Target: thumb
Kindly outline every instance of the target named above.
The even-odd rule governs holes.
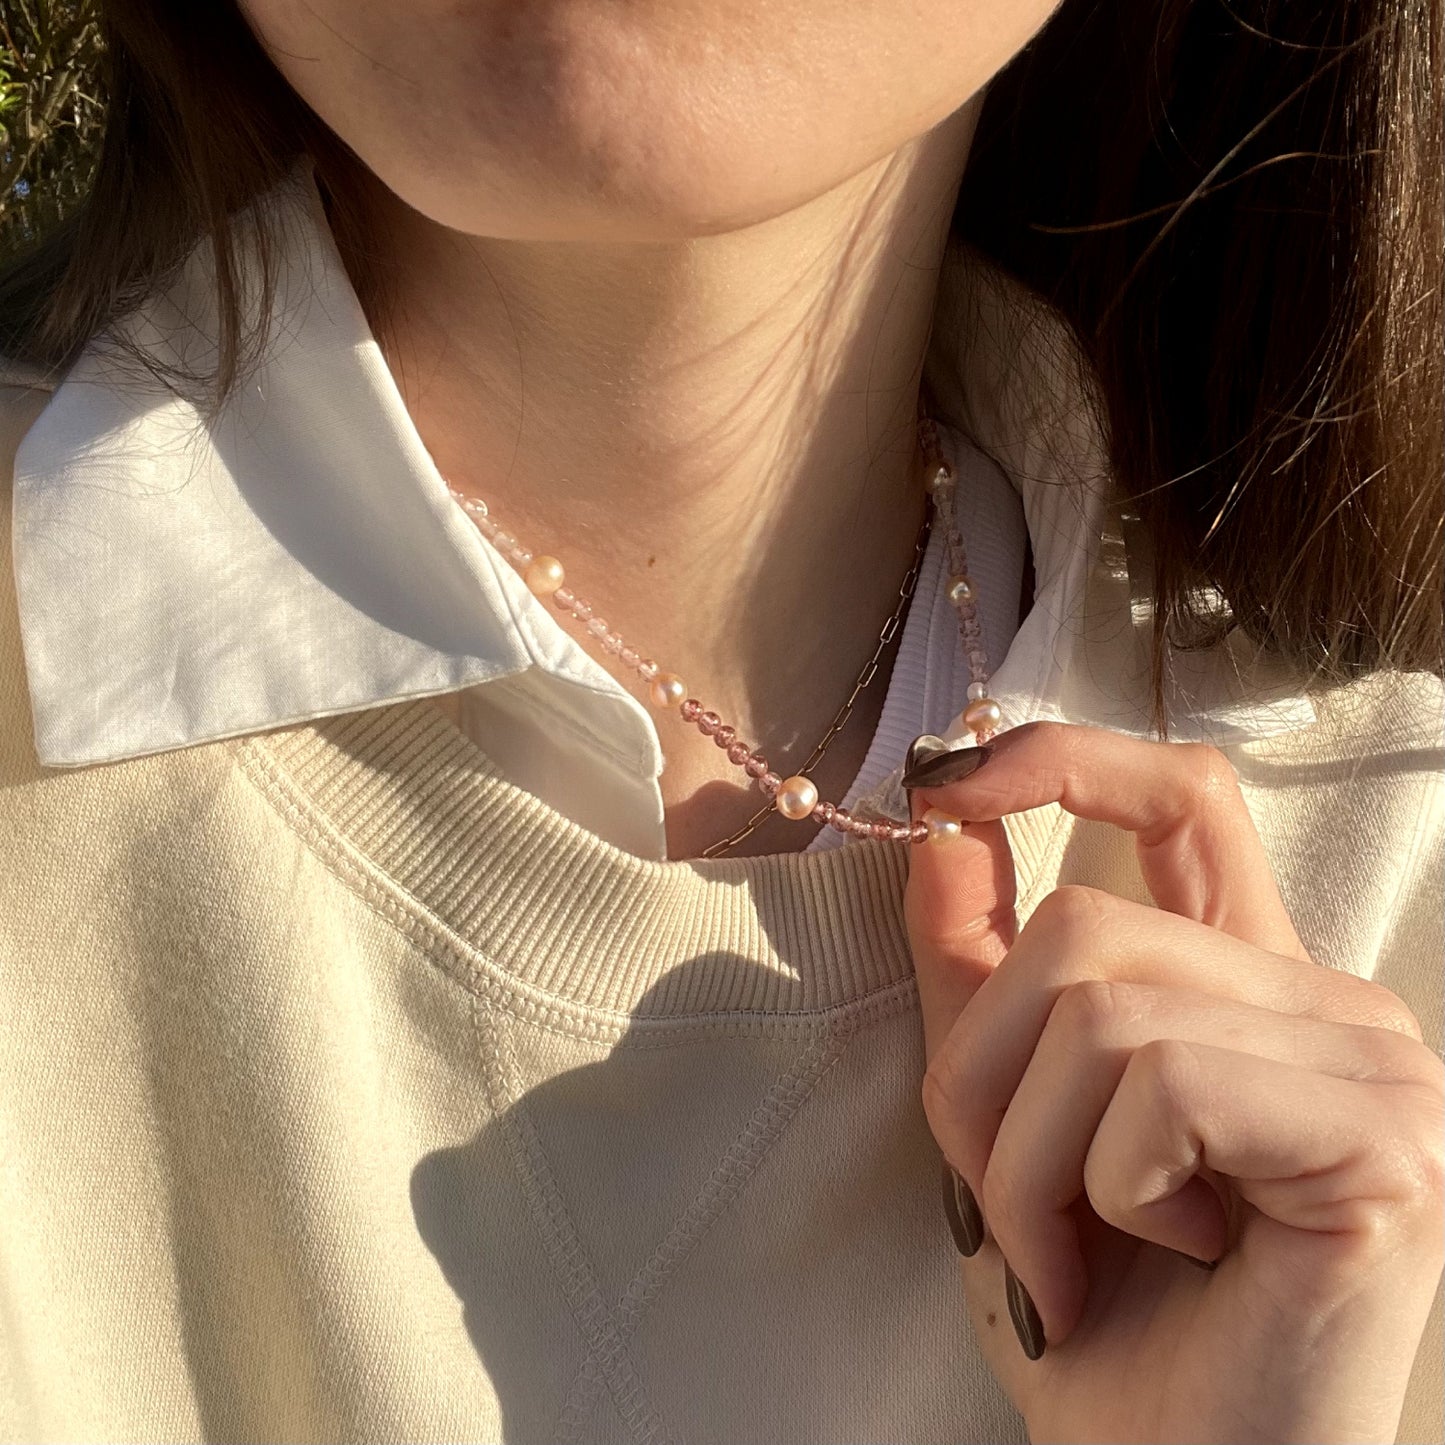
[[[1015,876],[1012,856],[1002,819],[978,823],[963,823],[957,837],[936,837],[909,847],[909,873],[904,894],[904,917],[915,965],[924,1031],[926,1057],[930,1062],[967,1003],[1011,947],[1017,934]],[[922,787],[909,792],[911,817],[916,822],[928,811],[930,790]]]

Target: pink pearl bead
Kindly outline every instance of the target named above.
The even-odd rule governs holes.
[[[679,706],[686,699],[686,689],[682,679],[672,674],[661,674],[653,681],[650,691],[651,700],[656,707],[663,710]]]
[[[778,787],[775,800],[776,809],[791,820],[801,820],[809,816],[816,807],[819,800],[818,789],[805,775],[798,774],[783,780]]]
[[[734,741],[727,747],[727,755],[730,762],[739,767],[746,765],[750,752],[749,744],[742,741]]]
[[[947,588],[947,595],[950,601],[956,605],[974,601],[976,595],[973,582],[967,575],[957,574],[950,577]]]
[[[967,689],[967,698],[971,701],[979,699],[987,696],[987,684],[984,682],[971,682]]]
[[[953,841],[962,836],[962,825],[958,817],[938,808],[929,807],[923,815],[922,820],[931,839],[941,842]]]
[[[721,724],[721,717],[714,711],[705,709],[696,720],[698,728],[706,735],[712,736]]]
[[[745,765],[745,769],[750,776],[756,779],[760,778],[768,773],[769,767],[766,757],[761,751],[755,751],[750,754]]]
[[[703,709],[702,705],[697,698],[688,698],[680,705],[680,714],[685,721],[692,722],[696,721]]]
[[[985,697],[971,702],[965,710],[963,717],[965,725],[972,731],[977,732],[984,728],[996,728],[1002,720],[1001,708],[998,703],[991,698]]]
[[[723,749],[728,749],[736,737],[736,729],[729,725],[723,725],[714,731],[713,738],[716,745]]]
[[[536,595],[540,597],[552,595],[563,585],[565,573],[561,562],[553,556],[542,554],[532,558],[526,569],[524,579],[529,589]]]

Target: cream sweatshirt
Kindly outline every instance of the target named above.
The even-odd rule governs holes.
[[[57,770],[37,761],[12,577],[0,586],[0,1432],[5,1440],[370,1440],[832,1442],[1023,1441],[1023,1425],[985,1367],[969,1324],[918,1090],[923,1064],[916,992],[900,907],[909,851],[882,839],[775,857],[654,862],[618,849],[504,778],[479,746],[424,699],[371,707],[113,763]],[[1400,993],[1441,1047],[1443,765],[1439,681],[1374,677],[1315,700],[1315,723],[1228,748],[1300,934],[1320,965],[1375,977]],[[1129,837],[1045,807],[1008,819],[1023,920],[1054,886],[1077,881],[1146,901]],[[1442,1439],[1439,1298],[1401,1423],[1400,1440]],[[11,457],[45,397],[0,388],[0,516],[9,527]]]

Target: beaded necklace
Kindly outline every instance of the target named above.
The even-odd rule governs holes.
[[[942,453],[934,420],[921,414],[917,432],[924,461],[922,480],[930,505],[898,603],[882,631],[876,649],[826,734],[799,771],[785,778],[772,769],[765,755],[740,738],[735,728],[689,693],[683,679],[634,647],[567,584],[563,564],[555,555],[533,552],[499,526],[485,501],[448,485],[448,489],[481,533],[517,569],[531,592],[583,625],[585,637],[639,676],[647,686],[647,698],[658,711],[674,713],[724,750],[729,762],[742,769],[769,801],[740,829],[704,850],[703,857],[721,856],[775,811],[794,821],[817,820],[843,834],[920,843],[957,832],[957,821],[935,809],[912,823],[854,817],[849,810],[821,797],[808,774],[840,729],[856,699],[875,674],[882,651],[895,634],[913,592],[930,528],[937,519],[945,524],[949,576],[946,594],[957,612],[970,678],[963,720],[979,744],[989,741],[1001,723],[1001,708],[988,694],[988,661],[976,604],[977,590],[967,571],[967,556],[953,517],[957,475]]]

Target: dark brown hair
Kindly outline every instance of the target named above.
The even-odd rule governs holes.
[[[1153,538],[1155,720],[1164,728],[1164,645],[1207,645],[1233,624],[1320,684],[1387,667],[1442,671],[1442,177],[1439,6],[1432,0],[1112,0],[1066,0],[1040,34],[992,84],[959,196],[955,232],[1063,313],[1096,384],[1116,479]],[[103,0],[110,115],[89,201],[0,279],[0,352],[63,368],[88,339],[151,292],[201,237],[210,239],[223,324],[208,393],[218,403],[266,338],[254,328],[227,218],[278,182],[298,155],[311,153],[342,254],[365,259],[361,163],[290,89],[229,0]],[[258,314],[268,306],[272,253],[262,237]],[[358,266],[358,292],[374,324],[385,307]],[[1228,611],[1200,609],[1200,596],[1222,597]]]

